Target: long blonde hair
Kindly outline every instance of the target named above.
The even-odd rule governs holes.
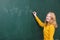
[[[52,23],[50,24],[53,24],[56,29],[57,27],[56,16],[54,12],[50,12],[47,14],[50,14],[52,19]],[[45,22],[46,22],[46,21],[45,20]]]

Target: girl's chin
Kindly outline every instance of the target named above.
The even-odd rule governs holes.
[[[49,22],[49,20],[45,20],[48,22]]]

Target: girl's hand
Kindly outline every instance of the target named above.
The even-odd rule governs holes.
[[[35,17],[37,13],[34,11],[33,14]]]

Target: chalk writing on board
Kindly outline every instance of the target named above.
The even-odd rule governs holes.
[[[3,8],[4,12],[9,13],[9,11],[12,16],[13,14],[18,12],[18,8],[10,8],[12,9]]]
[[[24,14],[27,15],[30,13],[32,13],[32,8],[31,10],[29,6],[24,6],[26,7],[21,9],[19,8],[14,7],[12,8],[7,9],[9,8],[3,8],[4,12],[6,13],[10,13],[10,15],[14,16],[12,15],[17,14],[17,16],[20,16]]]

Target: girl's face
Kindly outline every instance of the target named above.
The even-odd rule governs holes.
[[[47,14],[46,19],[47,22],[50,22],[51,20],[51,15],[49,14]]]

